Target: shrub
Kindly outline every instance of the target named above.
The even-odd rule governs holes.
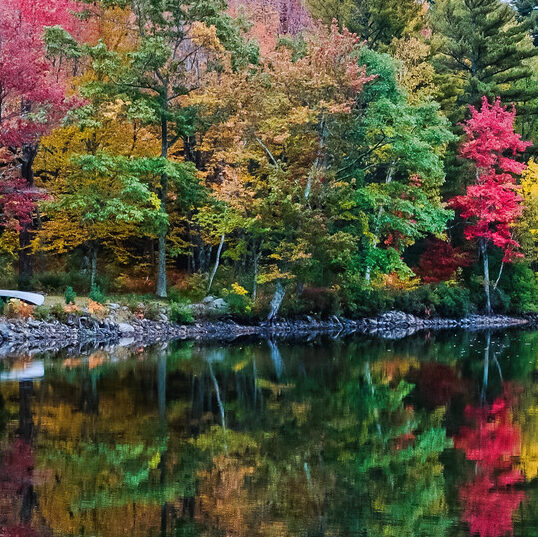
[[[61,304],[54,304],[50,309],[49,311],[52,318],[58,321],[63,323],[67,322],[68,317],[68,313]]]
[[[64,292],[65,303],[68,304],[75,304],[75,300],[77,295],[76,293],[71,286],[67,286]]]
[[[178,302],[172,302],[170,305],[170,309],[169,316],[171,321],[175,323],[182,324],[188,324],[193,322],[194,320],[193,314],[190,305],[190,301],[182,301]]]
[[[248,296],[248,291],[237,283],[233,283],[230,290],[226,289],[222,289],[222,295],[228,304],[232,312],[239,315],[249,315],[252,310],[252,301]]]
[[[15,319],[27,319],[32,317],[34,306],[17,299],[10,299],[8,303],[4,305],[4,309],[3,313],[6,318]]]
[[[328,288],[306,287],[303,292],[301,297],[305,308],[305,313],[312,313],[319,314],[323,316],[328,316],[340,313],[340,301],[337,288]]]
[[[90,298],[89,300],[88,307],[88,311],[91,315],[100,319],[104,318],[107,312],[107,310],[105,306],[101,303]]]
[[[435,287],[434,292],[439,302],[435,307],[437,314],[443,317],[451,317],[456,318],[463,317],[472,312],[475,308],[471,301],[471,294],[469,290],[457,285],[446,282],[440,284]]]
[[[157,321],[162,312],[162,307],[159,303],[155,302],[149,302],[144,305],[142,312],[144,317],[145,318],[153,321]]]
[[[47,321],[51,320],[51,316],[49,308],[45,306],[35,306],[34,310],[32,315],[35,320],[42,321]]]
[[[179,298],[179,302],[184,298],[186,298],[193,302],[197,302],[206,296],[207,286],[208,283],[206,275],[201,273],[195,273],[178,280],[170,289],[171,295],[174,299]]]
[[[105,295],[101,290],[100,286],[93,284],[91,288],[89,295],[89,298],[95,302],[96,302],[100,304],[104,304],[105,302]]]

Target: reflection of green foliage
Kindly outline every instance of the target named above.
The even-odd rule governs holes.
[[[444,425],[460,420],[454,407],[423,408],[417,407],[421,363],[436,361],[459,371],[470,386],[481,386],[485,338],[483,333],[435,334],[425,343],[423,335],[394,342],[358,337],[322,345],[279,343],[271,346],[264,342],[231,346],[172,343],[165,357],[159,347],[115,362],[110,360],[89,371],[84,366],[67,371],[47,363],[45,398],[54,393],[53,402],[73,400],[73,396],[95,383],[100,412],[84,419],[98,426],[91,437],[68,423],[61,424],[70,434],[68,442],[46,426],[40,434],[37,467],[51,469],[59,479],[39,486],[37,493],[67,496],[71,512],[81,514],[138,504],[161,509],[164,503],[197,505],[194,520],[183,510],[183,519],[174,526],[171,535],[184,536],[233,534],[231,514],[239,513],[249,535],[261,535],[270,524],[282,524],[282,535],[316,535],[321,512],[326,535],[367,535],[371,537],[443,537],[450,534],[458,499],[451,491],[456,489],[458,472],[466,471],[452,450]],[[505,379],[529,379],[536,366],[536,333],[503,333],[491,334],[491,357],[497,356]],[[490,364],[490,393],[500,390],[497,369]],[[108,408],[121,400],[129,411],[128,416]],[[218,388],[225,416],[223,421],[216,395]],[[161,375],[166,357],[166,382]],[[164,412],[161,398],[165,386]]]

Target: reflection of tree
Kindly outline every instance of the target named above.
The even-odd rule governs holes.
[[[12,516],[18,512],[18,518],[13,516],[0,521],[0,535],[11,537],[22,537],[34,535],[34,531],[31,526],[34,509],[36,505],[36,496],[34,490],[34,450],[32,444],[34,437],[34,426],[32,412],[33,381],[20,381],[19,386],[19,424],[16,437],[11,441],[0,456],[0,500],[3,504],[7,501],[10,506],[10,510],[2,509],[4,513],[11,511]]]
[[[442,537],[450,533],[451,518],[442,462],[452,451],[439,458],[448,443],[443,425],[446,404],[454,421],[472,394],[471,370],[480,391],[483,378],[483,335],[466,334],[459,340],[461,361],[457,366],[453,340],[434,335],[426,346],[416,338],[401,342],[363,340],[337,341],[323,346],[260,342],[250,345],[208,347],[190,343],[123,356],[103,353],[48,364],[42,411],[33,432],[40,431],[36,450],[37,472],[34,486],[40,513],[52,533],[59,535],[92,535],[96,537],[187,535],[252,537],[280,535],[398,537]],[[509,482],[519,476],[495,461],[494,472],[486,472],[487,461],[469,458],[479,471],[460,497],[480,516],[479,509],[500,511],[518,497]],[[484,418],[468,415],[473,430],[490,422],[511,423],[509,413]],[[488,396],[497,389],[497,368],[490,350]],[[462,434],[457,442],[493,442],[492,438]],[[498,341],[497,335],[491,343],[508,377]],[[495,460],[505,458],[500,435]],[[34,426],[21,420],[19,428],[29,430]],[[24,417],[27,400],[21,400]],[[439,355],[441,363],[431,363]]]
[[[463,518],[469,525],[472,535],[477,534],[481,537],[499,537],[513,533],[512,515],[524,498],[524,492],[515,490],[512,486],[523,481],[523,474],[513,466],[513,457],[519,455],[520,445],[520,429],[512,423],[512,417],[507,401],[500,397],[490,405],[477,408],[469,406],[466,410],[466,416],[474,425],[462,427],[459,434],[455,439],[455,447],[465,450],[466,459],[475,461],[475,478],[460,488],[460,498],[464,507]]]

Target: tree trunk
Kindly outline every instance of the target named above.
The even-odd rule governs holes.
[[[158,259],[157,278],[156,295],[161,298],[167,298],[167,292],[166,257],[166,241],[168,229],[166,225],[160,232],[158,238]],[[168,127],[165,115],[163,115],[161,123],[161,157],[166,159],[168,152]],[[166,216],[166,204],[168,181],[166,174],[161,175],[161,183],[159,191],[160,207],[161,212]]]
[[[30,246],[31,240],[31,235],[32,223],[24,224],[19,234],[18,279],[19,289],[28,289],[33,275],[33,257]],[[22,149],[21,176],[26,180],[28,189],[34,186],[34,182],[33,164],[37,151],[37,145],[25,145]]]
[[[481,253],[483,260],[484,284],[484,288],[486,300],[486,311],[487,315],[491,315],[492,312],[490,294],[490,287],[489,264],[489,258],[487,250],[487,243],[483,238],[480,242]]]
[[[96,281],[97,269],[97,258],[98,252],[97,245],[93,242],[90,246],[90,289],[94,287]]]
[[[278,313],[286,292],[286,291],[279,279],[276,286],[275,292],[271,301],[270,308],[271,308],[268,316],[266,320],[270,321],[274,320]]]
[[[217,251],[215,263],[209,279],[208,287],[207,292],[209,293],[212,286],[213,281],[219,266],[221,254],[223,246],[225,239],[225,234],[222,234],[218,249]]]

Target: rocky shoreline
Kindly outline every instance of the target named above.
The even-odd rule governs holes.
[[[471,316],[461,319],[422,319],[403,312],[392,311],[373,318],[352,320],[335,316],[325,320],[319,320],[309,316],[299,320],[277,320],[273,322],[261,322],[254,324],[239,324],[232,319],[217,321],[201,321],[186,325],[180,325],[169,322],[165,317],[158,321],[138,319],[127,322],[118,322],[109,318],[99,320],[89,317],[70,318],[66,323],[56,321],[20,320],[0,319],[0,355],[12,352],[16,349],[27,350],[55,350],[82,345],[117,344],[125,346],[135,344],[146,345],[174,340],[188,340],[229,341],[244,336],[255,336],[273,338],[303,337],[308,339],[323,334],[341,336],[356,333],[391,339],[399,339],[422,330],[432,330],[461,328],[470,330],[497,329],[518,326],[522,327],[537,325],[538,316],[529,316],[520,318],[504,316]]]

